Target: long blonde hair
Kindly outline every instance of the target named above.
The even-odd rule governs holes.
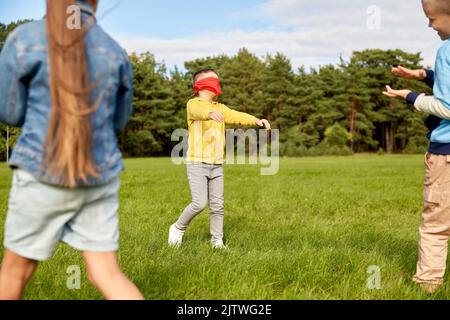
[[[49,80],[52,105],[44,153],[44,163],[49,169],[51,174],[61,177],[65,187],[74,188],[80,180],[86,182],[89,176],[99,178],[92,153],[93,138],[90,115],[97,109],[91,104],[91,91],[95,85],[90,82],[85,48],[84,37],[89,27],[85,22],[81,28],[70,29],[67,25],[67,7],[76,4],[76,0],[47,0],[47,10],[46,19],[49,59]],[[95,10],[97,6],[97,0],[84,0],[91,4]]]

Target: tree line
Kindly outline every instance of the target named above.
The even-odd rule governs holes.
[[[185,62],[183,69],[175,68],[169,71],[165,63],[157,62],[151,53],[130,54],[130,60],[133,66],[134,82],[133,114],[126,128],[118,137],[121,148],[126,157],[169,156],[175,143],[171,141],[171,134],[176,128],[187,128],[186,105],[192,94],[192,73],[202,68],[213,68],[220,74],[223,90],[220,101],[230,107],[269,120],[273,127],[280,130],[280,154],[284,156],[343,155],[365,152],[409,153],[423,153],[428,143],[426,136],[427,131],[423,123],[426,115],[415,112],[403,102],[390,99],[381,94],[386,83],[395,88],[409,88],[415,91],[431,93],[430,89],[423,83],[396,78],[390,72],[391,66],[400,65],[410,68],[421,68],[421,53],[408,53],[401,50],[383,50],[373,49],[354,52],[348,61],[341,59],[338,64],[306,69],[302,67],[295,70],[287,56],[281,53],[259,57],[242,47],[234,56],[224,55],[202,58]],[[0,50],[8,33],[21,22],[7,25],[0,24]],[[0,124],[0,160],[5,158],[5,127]],[[19,132],[16,128],[12,134],[12,144]]]

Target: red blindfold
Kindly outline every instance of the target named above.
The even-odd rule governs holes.
[[[207,90],[213,92],[216,96],[220,96],[221,92],[220,80],[214,77],[209,77],[204,79],[203,79],[196,82],[194,86],[194,95],[198,94],[199,91],[203,90]]]

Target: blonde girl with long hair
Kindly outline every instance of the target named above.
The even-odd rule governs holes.
[[[51,258],[58,243],[63,242],[82,252],[89,280],[107,299],[143,299],[142,295],[134,284],[120,270],[117,254],[119,234],[118,229],[118,194],[120,186],[119,175],[123,168],[122,157],[117,144],[116,133],[124,128],[131,113],[131,103],[133,91],[131,66],[123,49],[96,24],[95,15],[98,0],[47,0],[47,12],[44,19],[20,26],[10,34],[0,54],[0,122],[21,128],[21,134],[14,148],[9,164],[13,171],[13,179],[9,199],[4,238],[4,253],[0,273],[0,299],[20,299],[39,262]],[[76,25],[77,12],[81,23]]]

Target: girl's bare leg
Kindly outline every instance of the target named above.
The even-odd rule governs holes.
[[[0,300],[18,300],[22,298],[26,286],[37,267],[37,261],[25,258],[16,254],[9,250],[5,249],[4,255],[0,271]]]
[[[143,300],[144,298],[137,287],[124,275],[120,269],[116,252],[103,253],[85,252],[83,254],[87,269],[88,277],[90,281],[104,296],[107,300]]]

